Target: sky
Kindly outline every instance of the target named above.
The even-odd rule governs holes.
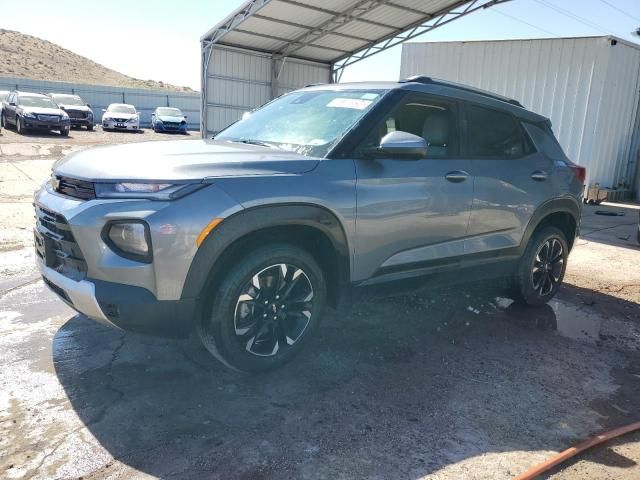
[[[124,74],[143,79],[151,79],[200,89],[200,36],[242,4],[244,0],[134,0],[57,0],[23,0],[18,2],[4,2],[0,11],[0,28],[15,30],[43,38]],[[504,4],[477,12],[434,30],[412,41],[450,41],[614,35],[640,44],[640,39],[630,33],[640,27],[640,0],[513,0]],[[384,80],[398,80],[401,48],[399,46],[348,67],[341,81]]]

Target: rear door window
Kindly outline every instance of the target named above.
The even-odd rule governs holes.
[[[475,105],[467,105],[467,154],[473,158],[502,158],[506,159],[517,158],[533,153],[534,148],[529,138],[525,133],[519,120],[508,113]]]

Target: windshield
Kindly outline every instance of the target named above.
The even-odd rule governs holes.
[[[176,108],[158,108],[155,113],[159,116],[172,116],[181,117],[184,115],[183,114],[180,109]]]
[[[58,109],[58,106],[48,97],[31,96],[27,96],[19,95],[19,106],[35,107],[48,108]]]
[[[355,124],[367,112],[371,109],[386,91],[382,90],[329,90],[295,92],[282,96],[254,112],[249,116],[233,124],[213,138],[221,140],[271,144],[281,149],[288,150],[311,156],[325,156],[329,151]]]
[[[72,95],[56,94],[57,95],[52,95],[52,97],[56,103],[64,105],[81,106],[85,106],[85,104],[80,97],[76,95]]]
[[[107,111],[115,113],[122,113],[133,114],[137,112],[133,106],[123,105],[110,105]]]

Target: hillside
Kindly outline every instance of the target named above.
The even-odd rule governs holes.
[[[162,89],[185,92],[193,92],[192,88],[176,86],[151,80],[142,80],[131,77],[105,67],[89,59],[74,53],[53,43],[33,36],[10,30],[0,29],[0,76],[22,77],[31,79],[136,88]]]

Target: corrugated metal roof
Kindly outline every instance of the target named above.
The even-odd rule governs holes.
[[[315,0],[250,0],[204,35],[201,41],[273,53],[325,63],[333,63],[385,39],[398,35],[437,16],[467,4],[470,0],[324,0],[320,3]]]

